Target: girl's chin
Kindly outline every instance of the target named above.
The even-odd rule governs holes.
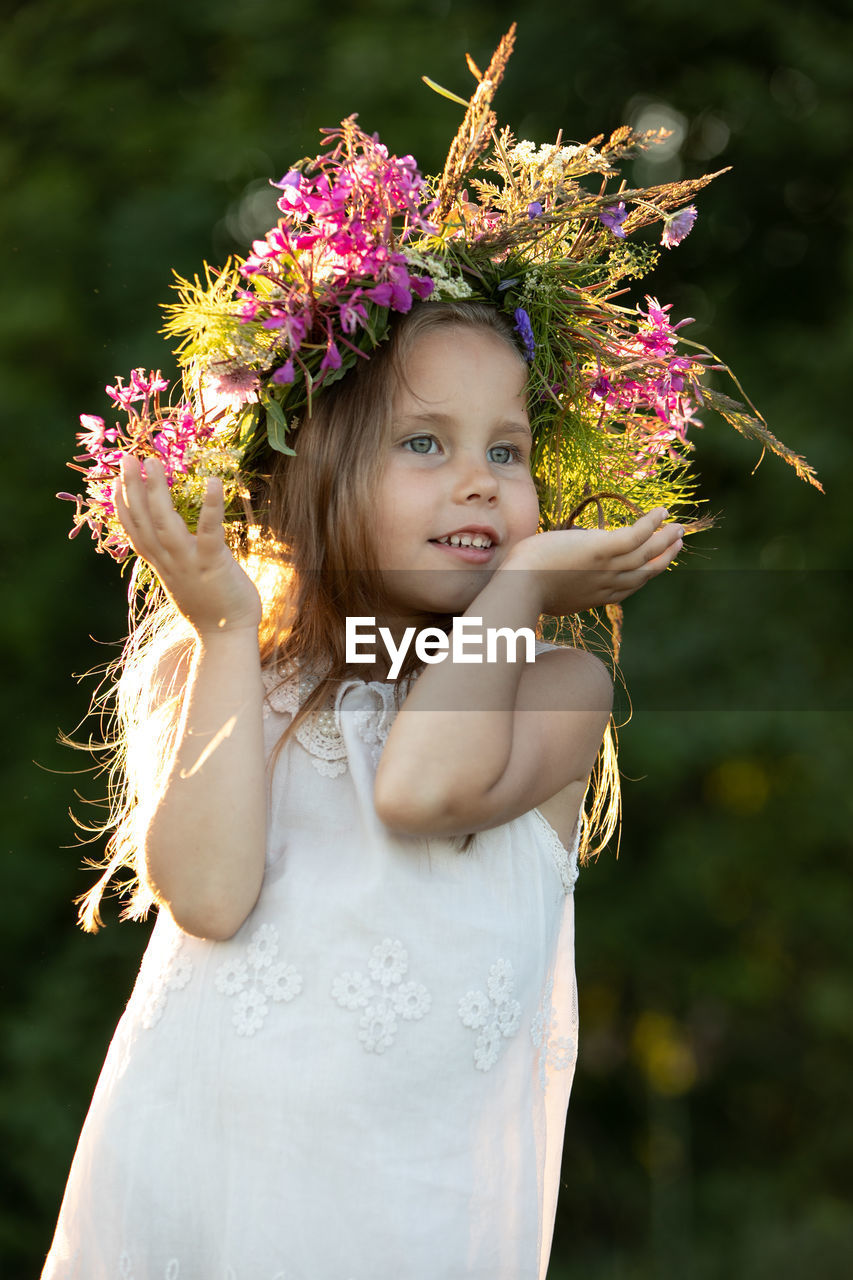
[[[494,565],[487,568],[473,566],[465,568],[458,565],[441,569],[395,570],[383,572],[383,582],[391,610],[401,616],[412,617],[411,626],[417,618],[433,615],[459,614],[465,611],[488,582],[494,571]]]

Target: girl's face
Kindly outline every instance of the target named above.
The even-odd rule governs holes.
[[[378,564],[395,616],[387,621],[400,623],[426,614],[459,613],[465,610],[517,542],[536,533],[539,517],[538,499],[530,472],[531,433],[524,398],[527,371],[520,357],[496,335],[485,330],[447,324],[416,339],[406,361],[405,382],[395,397],[388,451],[380,483],[374,524]]]

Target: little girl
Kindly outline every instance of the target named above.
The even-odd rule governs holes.
[[[534,662],[511,650],[509,633],[600,606],[616,606],[676,558],[684,531],[651,496],[685,493],[678,455],[702,362],[677,354],[676,332],[657,302],[633,314],[610,302],[626,208],[607,194],[579,199],[578,176],[605,163],[592,147],[536,150],[500,135],[496,155],[509,184],[479,207],[462,195],[460,150],[424,206],[412,157],[395,158],[346,121],[333,151],[281,180],[283,218],[232,277],[184,286],[183,357],[190,397],[178,410],[160,410],[162,380],[140,373],[108,390],[131,419],[126,433],[85,417],[89,497],[77,516],[118,559],[132,550],[158,604],[128,644],[119,686],[127,791],[109,867],[85,906],[90,927],[106,880],[123,864],[135,871],[133,915],[156,903],[159,915],[131,999],[115,1033],[78,1146],[43,1280],[545,1280],[577,1041],[572,888],[592,831],[582,803],[609,718],[612,688],[607,668],[586,650],[537,643]],[[470,103],[457,143],[482,134],[502,67],[494,59]],[[568,509],[593,505],[608,520],[626,504],[647,511],[620,528],[558,528]],[[446,634],[458,620],[498,641],[484,652],[454,651]],[[194,533],[185,522],[187,492],[218,467],[227,482],[207,478]],[[345,636],[352,620],[381,638],[349,653]],[[389,679],[392,652],[406,654],[398,680]],[[248,542],[234,508],[251,510]]]
[[[604,665],[584,651],[543,647],[535,662],[434,663],[413,681],[399,711],[379,654],[369,677],[340,680],[322,711],[302,720],[274,762],[268,797],[264,766],[299,711],[309,668],[321,672],[328,652],[310,653],[296,673],[260,663],[261,597],[222,539],[222,487],[210,482],[195,536],[173,510],[161,464],[126,457],[116,503],[130,542],[154,569],[193,635],[186,687],[168,774],[141,839],[143,872],[161,910],[135,991],[114,1038],[77,1152],[45,1277],[212,1277],[374,1280],[378,1277],[545,1277],[556,1201],[563,1130],[576,1050],[572,901],[581,803],[610,712],[611,684]],[[509,326],[482,308],[425,303],[400,324],[391,343],[329,392],[302,430],[281,500],[302,487],[307,530],[279,529],[291,546],[300,534],[375,592],[369,612],[396,637],[463,613],[490,627],[536,627],[541,613],[571,613],[628,595],[666,567],[681,546],[680,531],[659,509],[623,530],[537,533],[538,504],[529,466],[531,436],[525,404],[526,366]],[[376,474],[362,501],[345,494],[348,469]],[[352,456],[342,446],[356,403],[365,419]],[[359,375],[369,370],[376,403],[366,405]],[[311,461],[321,451],[329,455],[329,474]]]

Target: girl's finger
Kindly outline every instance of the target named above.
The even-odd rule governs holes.
[[[128,455],[123,455],[120,468],[121,482],[119,494],[122,506],[117,505],[117,510],[128,534],[133,533],[132,545],[137,552],[154,565],[164,556],[175,550],[175,539],[185,527],[173,508],[164,469],[158,459],[146,459],[146,469],[144,474],[139,460]]]
[[[631,568],[624,568],[618,572],[616,590],[609,596],[610,600],[617,603],[639,590],[650,581],[664,571],[682,550],[683,540],[679,535],[674,540],[668,537],[664,546],[658,546],[656,554],[639,565]]]
[[[146,478],[144,484],[150,521],[159,539],[167,546],[181,538],[186,530],[184,522],[175,510],[164,467],[160,459],[148,458],[145,464]]]
[[[197,536],[206,547],[218,547],[224,543],[223,523],[224,519],[224,489],[221,479],[208,476],[204,498],[197,524]]]
[[[126,532],[139,535],[139,517],[144,515],[147,502],[138,461],[125,453],[120,460],[119,477],[115,483],[113,493],[117,512]]]
[[[647,561],[645,567],[646,573],[650,576],[654,576],[667,568],[681,551],[683,544],[683,538],[679,535],[661,548],[655,556]]]
[[[630,551],[614,558],[614,567],[622,572],[640,569],[656,558],[676,541],[683,533],[682,525],[668,524],[661,527],[652,527],[642,542]],[[631,531],[636,530],[636,525],[631,527]]]

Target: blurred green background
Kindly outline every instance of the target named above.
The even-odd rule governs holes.
[[[681,567],[627,603],[624,665],[635,714],[621,733],[626,815],[618,862],[611,851],[583,875],[577,890],[582,1050],[568,1126],[551,1280],[847,1278],[853,1256],[851,1059],[853,1036],[849,753],[852,694],[846,659],[850,586],[851,124],[849,3],[742,0],[735,6],[632,0],[585,6],[530,0],[523,13],[500,0],[357,0],[320,9],[283,0],[30,0],[6,6],[0,51],[3,297],[4,532],[2,657],[7,686],[2,913],[0,1271],[9,1280],[39,1275],[75,1142],[111,1031],[130,989],[148,928],[114,923],[94,938],[76,931],[71,899],[87,885],[67,813],[76,789],[94,800],[100,787],[55,737],[82,719],[94,684],[71,678],[111,656],[124,626],[123,584],[112,563],[66,537],[71,508],[52,495],[74,485],[66,466],[80,412],[104,413],[103,384],[137,365],[173,367],[157,332],[173,266],[184,274],[246,246],[274,220],[270,179],[316,147],[316,130],[353,111],[395,151],[413,151],[425,172],[439,168],[459,110],[420,85],[423,72],[467,96],[466,50],[482,65],[513,18],[520,18],[518,46],[496,106],[521,138],[582,140],[625,122],[673,129],[670,146],[629,175],[644,183],[733,166],[699,198],[694,233],[663,261],[650,289],[733,367],[777,434],[819,468],[825,498],[766,457],[708,415],[695,455],[717,528],[695,540]]]

